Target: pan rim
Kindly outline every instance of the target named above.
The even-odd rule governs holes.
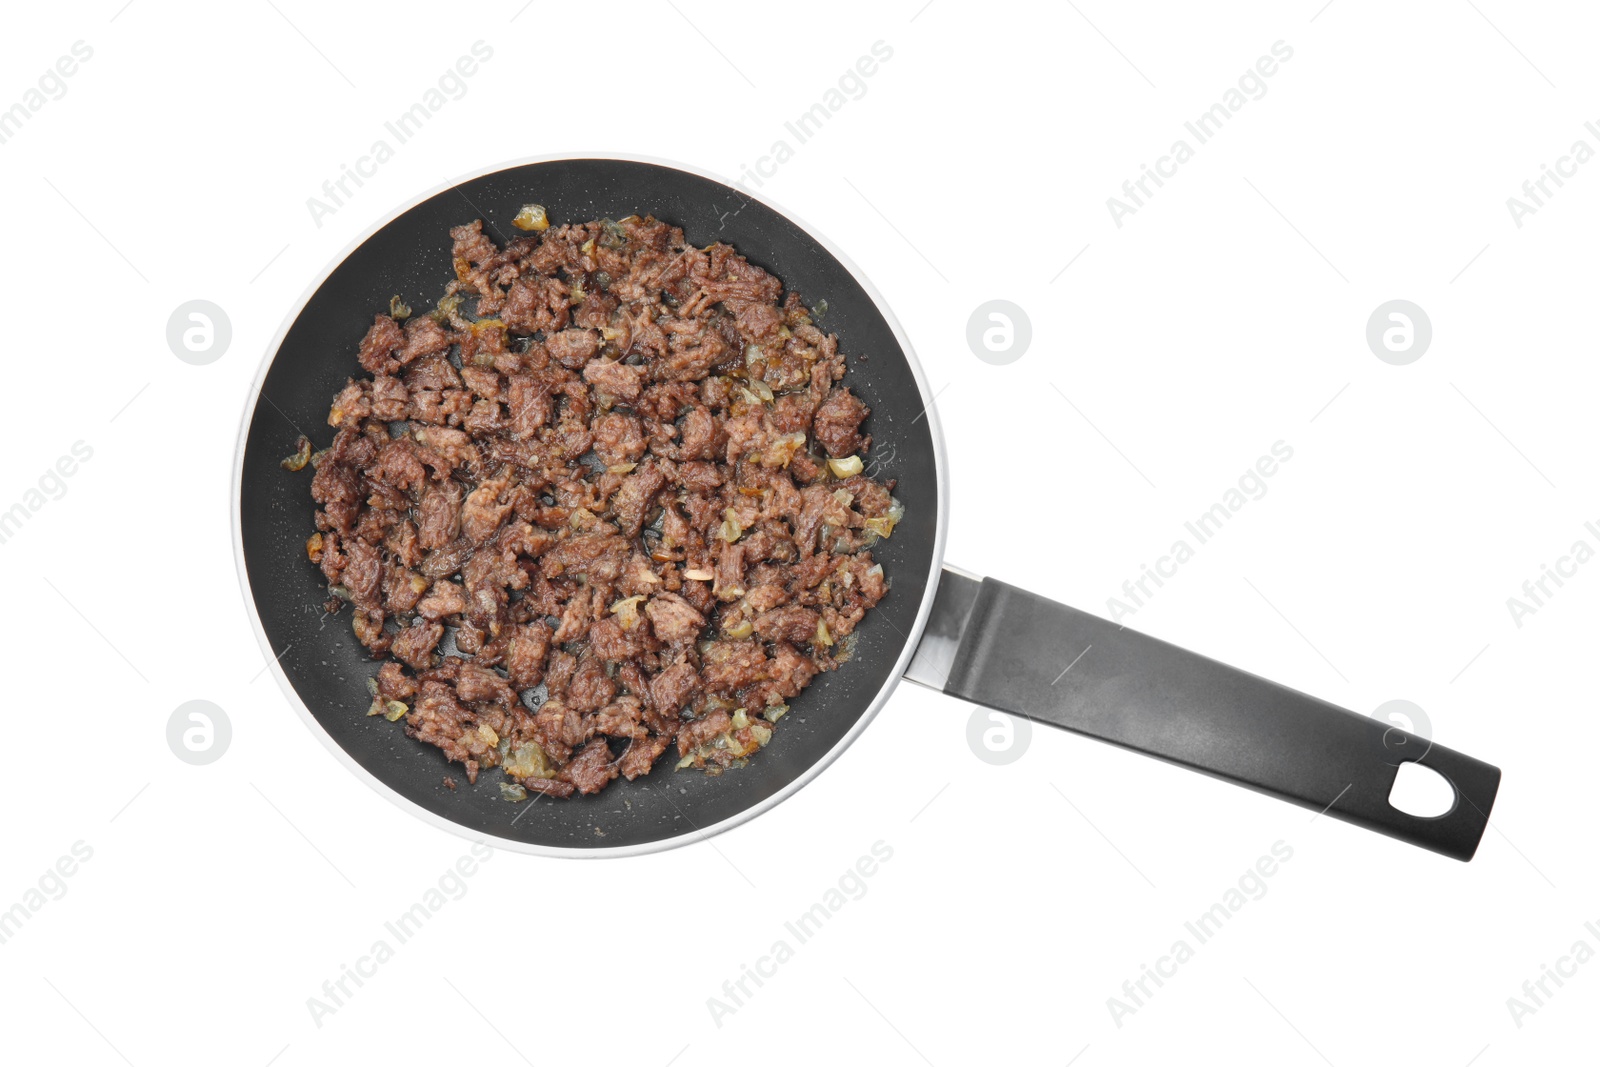
[[[264,352],[245,397],[236,442],[229,499],[230,526],[237,579],[251,626],[271,674],[300,719],[346,769],[409,815],[460,838],[527,855],[595,859],[644,855],[704,842],[768,812],[819,777],[868,727],[904,676],[931,613],[943,563],[949,512],[948,463],[937,409],[922,366],[902,326],[875,285],[845,253],[811,225],[767,197],[753,194],[712,172],[683,162],[645,155],[610,152],[578,152],[530,156],[489,164],[422,191],[381,215],[335,255],[296,300]],[[288,678],[264,628],[245,564],[242,521],[242,486],[246,444],[266,378],[290,329],[325,282],[361,245],[407,211],[434,196],[486,175],[535,164],[579,160],[596,160],[647,164],[676,170],[710,180],[778,213],[832,255],[864,290],[902,348],[922,401],[934,453],[937,510],[932,558],[914,624],[887,679],[851,728],[820,758],[770,796],[719,822],[653,841],[625,846],[581,847],[537,844],[478,832],[416,804],[356,761],[322,726]]]

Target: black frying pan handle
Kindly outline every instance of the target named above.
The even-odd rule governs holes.
[[[946,567],[929,624],[907,676],[959,698],[1086,735],[1209,774],[1464,861],[1472,858],[1486,827],[1502,773],[1498,768],[1335,705],[992,579],[978,579]],[[1441,774],[1455,789],[1455,803],[1446,814],[1426,819],[1393,808],[1388,800],[1401,762],[1417,762]]]

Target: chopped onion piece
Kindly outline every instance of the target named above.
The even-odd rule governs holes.
[[[796,453],[805,447],[806,436],[802,431],[776,437],[759,457],[761,465],[770,468],[787,467]]]
[[[841,459],[830,458],[827,462],[829,468],[835,476],[843,478],[863,473],[863,464],[859,455],[852,455]]]
[[[384,717],[391,722],[395,722],[407,714],[409,710],[408,706],[403,702],[396,700],[391,700],[386,703],[387,710]]]
[[[638,626],[640,621],[638,610],[638,605],[647,599],[645,595],[636,595],[618,601],[609,606],[609,612],[618,616],[620,624],[624,630],[631,630]]]
[[[524,204],[513,220],[513,225],[524,231],[543,231],[549,228],[549,221],[544,206],[537,204]]]
[[[696,568],[683,571],[683,577],[688,580],[707,581],[715,580],[713,572]]]
[[[280,464],[282,468],[291,471],[297,472],[305,468],[312,456],[312,445],[308,438],[302,435],[297,438],[295,454],[282,460]]]
[[[520,784],[514,782],[500,781],[499,787],[503,799],[509,802],[518,802],[526,800],[528,794],[525,788]]]
[[[508,740],[502,740],[501,744],[503,768],[507,774],[519,778],[553,778],[557,772],[549,766],[544,752],[537,744],[529,742],[511,748]]]
[[[359,641],[370,648],[382,637],[382,620],[374,621],[367,611],[357,609],[354,613],[352,621],[352,629]]]
[[[459,293],[452,293],[444,296],[438,301],[435,310],[430,315],[442,325],[450,324],[457,316],[459,312],[459,306],[465,298]]]

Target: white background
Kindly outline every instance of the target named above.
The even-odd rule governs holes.
[[[94,54],[0,151],[10,397],[1,511],[81,439],[94,454],[1,550],[11,648],[0,909],[17,902],[79,840],[94,854],[0,951],[0,1039],[11,1062],[300,1064],[381,1061],[739,1063],[1190,1062],[1480,1065],[1590,1060],[1600,963],[1587,963],[1518,1027],[1506,1003],[1600,921],[1600,871],[1593,848],[1594,623],[1600,566],[1586,566],[1519,629],[1505,603],[1600,518],[1593,482],[1595,232],[1600,162],[1584,168],[1519,229],[1505,203],[1600,118],[1594,14],[1577,4],[1319,2],[1143,5],[920,2],[776,5],[700,0],[629,4],[219,3],[105,2],[18,8],[0,44],[2,108],[81,39]],[[443,911],[319,1028],[306,1005],[469,847],[415,820],[349,774],[300,722],[264,667],[235,577],[228,516],[233,447],[247,387],[284,316],[342,248],[399,204],[453,176],[525,155],[606,151],[658,155],[735,177],[880,39],[894,56],[761,191],[837,242],[876,281],[909,333],[935,389],[952,465],[950,560],[1096,612],[1278,440],[1294,457],[1130,624],[1364,713],[1398,697],[1425,708],[1436,740],[1505,768],[1491,831],[1467,866],[1238,789],[1039,726],[1020,761],[994,768],[967,748],[968,705],[903,685],[861,741],[792,801],[724,837],[641,859],[580,863],[497,852]],[[319,229],[305,203],[480,38],[495,54],[430,124]],[[1281,39],[1294,58],[1121,229],[1105,203]],[[1294,856],[1196,957],[1119,1028],[1106,1003],[1281,839]],[[880,839],[894,854],[835,919],[718,1027],[707,1004]],[[1379,362],[1363,338],[1372,309],[1395,297],[1417,302],[1433,320],[1433,346],[1409,367]],[[233,722],[232,747],[209,767],[180,763],[164,740],[168,715],[189,699],[214,700]],[[1034,340],[1013,365],[980,363],[964,341],[967,316],[994,297],[1027,309]],[[208,367],[180,363],[164,341],[171,310],[198,297],[227,310],[232,347]]]

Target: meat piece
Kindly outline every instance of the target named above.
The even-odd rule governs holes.
[[[360,610],[371,611],[381,606],[382,557],[379,549],[366,541],[352,538],[345,542],[347,561],[343,574],[343,582],[349,593],[351,602]]]
[[[850,392],[848,386],[833,389],[815,414],[813,432],[818,442],[835,458],[842,458],[853,454],[862,448],[866,440],[858,432],[859,425],[868,415],[868,407]]]
[[[409,390],[439,392],[462,388],[463,383],[455,368],[447,359],[440,356],[430,356],[420,359],[406,368],[403,379]]]
[[[646,372],[643,367],[630,365],[617,361],[597,360],[589,361],[583,368],[583,378],[603,393],[625,402],[630,402],[638,398],[642,390]]]
[[[504,479],[482,483],[468,495],[462,509],[460,527],[463,534],[475,544],[482,544],[490,539],[511,512],[513,504],[499,500],[507,484]]]
[[[560,779],[570,783],[580,794],[591,794],[599,791],[618,775],[618,768],[613,764],[608,746],[603,739],[597,738],[588,743],[559,773]]]
[[[491,367],[479,366],[464,362],[460,372],[460,376],[465,385],[477,396],[487,400],[501,400],[504,394],[501,376]]]
[[[563,798],[569,797],[574,791],[574,787],[570,782],[557,779],[527,778],[522,783],[530,793],[536,793]]]
[[[632,538],[638,535],[643,525],[645,516],[655,495],[666,483],[666,477],[658,464],[652,461],[648,461],[626,477],[610,503],[618,526],[625,537]]]
[[[585,730],[584,717],[580,712],[567,708],[562,699],[552,698],[540,706],[534,716],[533,733],[538,744],[547,756],[559,763],[569,760],[574,747],[581,744],[592,734],[592,730]]]
[[[679,709],[685,706],[700,687],[699,673],[693,665],[681,662],[668,667],[656,676],[651,683],[651,696],[659,714],[664,717],[676,715]]]
[[[702,677],[705,688],[712,692],[731,693],[740,688],[765,679],[766,656],[759,642],[750,639],[734,640],[723,639],[712,642],[703,657]]]
[[[453,342],[452,335],[431,316],[423,315],[411,318],[405,325],[403,347],[399,355],[399,363],[410,364],[424,357],[436,355],[447,351]]]
[[[715,454],[716,434],[717,427],[715,419],[707,408],[697,405],[684,416],[680,430],[680,441],[676,458],[683,460],[703,460],[713,458]]]
[[[807,487],[802,493],[802,505],[794,527],[793,541],[798,546],[802,560],[811,557],[817,548],[818,537],[827,515],[838,503],[827,486],[818,485]]]
[[[650,648],[650,632],[641,619],[636,618],[631,626],[625,625],[623,620],[615,615],[608,615],[594,623],[589,632],[589,644],[591,654],[603,660],[615,662],[629,659],[642,654]]]
[[[465,612],[468,605],[465,595],[460,585],[447,580],[442,580],[434,583],[416,606],[417,613],[431,621],[436,621]]]
[[[718,466],[714,463],[701,461],[690,461],[677,464],[678,480],[687,489],[695,493],[711,494],[724,483]]]
[[[750,342],[758,344],[774,337],[782,323],[782,316],[777,308],[768,303],[747,302],[738,309],[735,318],[740,333]]]
[[[592,726],[596,733],[618,738],[641,739],[649,736],[649,730],[642,721],[642,705],[637,697],[625,696],[601,708],[593,715]]]
[[[566,702],[572,709],[580,711],[592,711],[604,706],[616,695],[616,682],[607,675],[604,663],[601,659],[587,655],[579,660],[571,681],[566,688]]]
[[[418,455],[417,445],[406,439],[396,439],[383,446],[373,467],[368,470],[368,476],[375,482],[406,491],[419,490],[427,484],[427,471]]]
[[[401,629],[394,639],[389,651],[398,659],[416,670],[422,670],[432,665],[433,653],[444,633],[443,624],[423,622]]]
[[[468,663],[461,665],[456,683],[456,690],[460,700],[468,703],[481,702],[493,702],[503,704],[511,704],[516,700],[506,679],[490,668]]]
[[[498,756],[492,728],[487,732],[479,726],[473,713],[460,704],[447,684],[437,681],[425,681],[420,698],[406,720],[406,732],[416,739],[439,747],[449,760],[462,762],[466,768],[469,783],[475,783],[480,767],[497,765]]]
[[[671,738],[657,735],[634,740],[618,762],[618,768],[623,777],[630,781],[649,773],[655,761],[672,743]]]
[[[469,434],[464,431],[446,427],[425,426],[415,429],[415,439],[448,468],[442,473],[448,473],[454,469],[478,461],[478,452]]]
[[[359,478],[355,470],[343,463],[325,458],[312,478],[311,493],[314,501],[322,506],[330,528],[346,533],[353,528],[361,501]]]
[[[603,415],[594,422],[593,448],[607,466],[614,467],[639,460],[645,452],[647,443],[643,430],[643,424],[638,417],[613,411]]]
[[[773,683],[776,695],[786,699],[798,696],[818,672],[819,667],[790,644],[779,642],[774,647],[774,654],[768,666],[768,674]]]
[[[404,614],[415,608],[427,587],[427,579],[401,563],[391,556],[384,566],[384,612],[391,614]]]
[[[758,613],[769,611],[786,603],[791,595],[781,583],[764,581],[753,586],[746,594],[745,603],[752,610]]]
[[[593,622],[602,607],[597,590],[585,590],[567,601],[562,616],[553,636],[554,644],[566,644],[578,641],[586,637]]]
[[[575,656],[558,648],[552,651],[547,662],[545,685],[550,698],[558,698],[564,695],[575,672],[577,662]]]
[[[744,563],[744,546],[737,543],[724,543],[719,552],[716,564],[713,592],[717,599],[724,601],[731,601],[740,599],[746,592],[743,579]]]
[[[372,374],[390,374],[399,369],[400,364],[394,357],[394,352],[404,344],[405,338],[400,325],[390,315],[380,314],[375,317],[373,324],[360,343],[358,357],[361,366]]]
[[[811,641],[816,637],[820,616],[816,610],[800,606],[790,606],[775,609],[758,615],[754,621],[755,632],[763,639],[769,641],[786,641],[801,645]]]
[[[505,663],[512,685],[519,689],[530,688],[539,684],[543,676],[545,660],[550,648],[552,631],[548,624],[541,619],[520,627],[509,641],[505,655]]]
[[[406,386],[400,379],[387,375],[378,375],[373,379],[371,395],[372,414],[375,418],[386,421],[395,421],[404,419],[407,411],[408,391]]]
[[[424,549],[441,549],[453,542],[460,532],[461,520],[461,496],[459,486],[452,481],[441,483],[431,483],[424,491],[418,510],[418,543]]]
[[[378,695],[387,700],[408,700],[418,691],[415,681],[405,674],[399,663],[393,660],[388,660],[380,668],[377,675]]]
[[[471,542],[464,539],[458,539],[448,543],[433,551],[428,552],[421,562],[418,569],[424,577],[435,579],[454,573],[466,563],[471,562],[473,549]]]
[[[569,537],[545,554],[540,561],[541,568],[546,577],[582,578],[592,582],[610,583],[618,579],[631,553],[631,547],[627,540],[613,533],[597,532]]]
[[[679,756],[685,755],[701,745],[707,743],[726,731],[731,724],[730,716],[725,710],[717,709],[698,719],[682,726],[677,735],[677,745]]]
[[[569,323],[570,313],[567,288],[557,278],[536,276],[516,278],[507,292],[501,314],[502,319],[510,329],[518,333],[529,334],[541,331],[548,333],[562,329]]]
[[[335,398],[326,421],[329,426],[340,427],[348,425],[358,429],[361,422],[372,414],[371,383],[350,381]]]
[[[510,434],[517,438],[530,438],[547,423],[554,409],[554,402],[548,385],[532,377],[524,375],[515,375],[510,378],[508,387],[509,423]]]
[[[706,625],[706,618],[683,598],[670,592],[662,592],[650,598],[645,607],[646,614],[657,638],[666,645],[689,645],[698,639]]]
[[[718,334],[708,331],[696,332],[695,342],[681,342],[675,334],[665,358],[651,360],[650,367],[652,374],[659,381],[693,381],[706,377],[729,353],[729,346]]]
[[[582,369],[598,350],[598,339],[592,331],[585,329],[564,329],[548,338],[545,347],[550,357],[569,369],[576,370]]]

